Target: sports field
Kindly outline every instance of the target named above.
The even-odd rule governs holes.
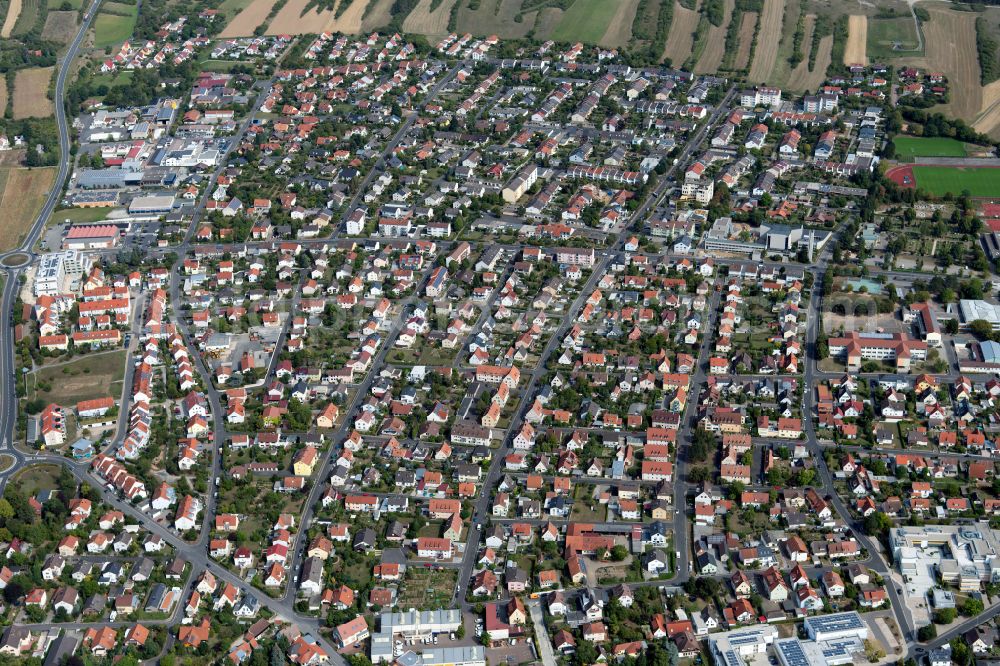
[[[897,136],[893,141],[898,156],[902,159],[920,157],[966,157],[965,144],[955,139],[944,137],[913,137]]]
[[[938,196],[948,194],[959,195],[966,190],[974,197],[1000,197],[1000,168],[978,167],[955,167],[921,166],[912,166],[912,170],[918,188]]]

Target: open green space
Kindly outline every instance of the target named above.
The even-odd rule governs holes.
[[[84,355],[65,363],[58,363],[43,367],[29,374],[27,381],[29,398],[38,398],[65,406],[74,406],[79,401],[104,397],[119,397],[121,393],[126,357],[125,349],[109,352],[96,352]]]
[[[120,15],[101,12],[94,21],[94,46],[98,48],[118,45],[131,37],[137,19],[134,6],[130,15]]]
[[[20,470],[12,477],[12,481],[19,484],[26,495],[33,496],[40,490],[54,490],[58,488],[58,481],[61,470],[60,466],[53,464],[41,464],[26,467]]]
[[[993,197],[1000,196],[1000,168],[967,167],[914,166],[913,171],[918,188],[937,196],[941,196],[950,193],[958,196],[967,190],[972,197]]]
[[[908,15],[894,18],[873,18],[868,20],[867,37],[867,55],[870,60],[875,61],[893,58],[917,56],[924,52],[916,50],[919,42],[913,18]]]
[[[225,0],[217,7],[218,11],[224,14],[227,18],[231,18],[247,7],[251,2],[253,0]]]
[[[52,220],[59,223],[65,223],[67,220],[74,223],[87,223],[105,220],[108,214],[115,209],[111,208],[70,208],[53,212]]]
[[[550,36],[554,41],[573,42],[598,43],[604,35],[618,8],[618,3],[611,0],[576,0],[565,12],[560,22]]]
[[[955,139],[944,137],[919,137],[897,136],[893,140],[897,155],[902,159],[920,157],[962,157],[966,156],[965,144]]]

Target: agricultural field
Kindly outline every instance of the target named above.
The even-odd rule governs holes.
[[[686,9],[674,0],[673,18],[668,35],[664,52],[664,58],[669,60],[673,64],[678,66],[686,60],[691,53],[693,45],[693,34],[698,24],[700,16],[697,10]],[[783,0],[774,0],[781,3]]]
[[[793,55],[795,38],[799,28],[799,22],[801,17],[803,34],[800,50],[806,53],[810,43],[812,27],[812,21],[805,20],[804,3],[800,0],[786,0],[782,19],[783,25],[780,35],[780,40],[774,63],[769,73],[765,74],[767,83],[777,86],[793,88],[799,91],[805,87],[798,83],[793,86],[791,78],[791,59]]]
[[[785,0],[765,0],[758,34],[757,43],[748,77],[751,82],[764,82],[769,78],[776,62],[783,29],[783,22],[785,6]]]
[[[983,87],[982,94],[983,98],[982,103],[981,112],[974,122],[973,127],[978,131],[989,135],[994,138],[1000,137],[1000,80],[991,83]]]
[[[950,102],[938,110],[969,122],[973,122],[983,109],[983,89],[980,82],[980,73],[976,45],[975,24],[976,16],[974,12],[959,11],[940,5],[925,5],[931,19],[922,26],[926,45],[924,58],[905,58],[901,62],[943,72],[949,80]]]
[[[617,16],[621,6],[628,4],[625,0],[576,0],[564,13],[560,23],[549,37],[554,40],[567,42],[580,41],[588,43],[599,43]],[[630,19],[626,26],[631,27]]]
[[[759,17],[759,14],[755,12],[747,12],[743,14],[739,34],[739,47],[734,62],[735,69],[739,71],[746,70],[750,65],[750,60],[752,53],[753,38]]]
[[[340,16],[336,18],[336,8],[319,11],[315,6],[305,11],[311,0],[289,0],[268,24],[267,34],[308,34],[320,32],[339,32],[353,34],[361,32],[361,20],[368,0],[353,0],[350,5]],[[445,23],[447,23],[447,12],[445,12]]]
[[[391,19],[391,8],[394,0],[368,0],[365,10],[362,16],[362,31],[367,32],[377,29],[378,27],[387,25]]]
[[[734,0],[726,0],[724,8],[725,21],[719,26],[710,25],[706,34],[704,49],[694,68],[695,73],[715,73],[724,59],[726,46],[725,40],[728,23],[733,18]]]
[[[53,114],[53,103],[48,97],[49,86],[54,72],[54,67],[46,67],[44,68],[30,68],[17,71],[15,79],[13,98],[13,112],[15,120],[30,117],[45,117]]]
[[[638,0],[619,0],[616,11],[598,44],[607,47],[624,47],[630,44],[632,37],[632,27],[638,7]]]
[[[425,35],[442,36],[448,34],[448,23],[452,7],[457,0],[443,0],[439,2],[432,0],[420,0],[403,22],[403,31]],[[434,10],[430,8],[435,5]]]
[[[252,0],[225,0],[218,6],[218,11],[222,13],[227,21],[231,21],[238,14],[251,4]]]
[[[19,6],[19,13],[11,31],[10,36],[15,38],[25,36],[29,34],[39,26],[44,24],[45,16],[48,10],[47,0],[11,0],[11,9],[16,2]]]
[[[937,196],[942,196],[948,193],[958,195],[967,190],[974,197],[995,197],[1000,196],[1000,168],[993,168],[921,166],[917,165],[912,168],[917,187]]]
[[[922,55],[921,42],[913,18],[909,16],[891,18],[875,18],[867,20],[867,39],[866,43],[867,57],[875,61],[881,61],[913,55]]]
[[[94,47],[101,48],[119,45],[131,37],[136,21],[137,7],[121,4],[117,4],[112,7],[104,6],[101,11],[94,20]]]
[[[854,64],[867,64],[867,46],[868,18],[864,15],[850,15],[848,22],[848,37],[843,59],[845,65]]]
[[[22,4],[22,0],[10,0],[2,27],[0,27],[0,37],[5,38],[10,37],[21,11]]]
[[[901,159],[920,157],[966,157],[965,144],[958,140],[945,137],[916,137],[896,136],[893,141],[896,149],[897,156]]]
[[[117,398],[121,395],[126,355],[125,350],[93,353],[79,356],[69,362],[42,367],[28,374],[28,399],[39,398],[65,406],[74,406],[77,401],[111,396]],[[50,390],[43,390],[46,386]]]
[[[0,195],[0,210],[4,210],[4,224],[0,226],[0,251],[6,251],[15,248],[32,224],[42,205],[56,175],[56,167],[48,168],[0,168],[0,187],[3,191]]]
[[[220,37],[224,38],[253,35],[255,29],[265,21],[275,0],[252,0],[244,6],[221,32]]]
[[[42,35],[42,39],[56,42],[66,44],[70,42],[75,34],[77,29],[77,19],[78,13],[75,11],[50,11],[47,16]]]
[[[476,9],[469,9],[468,0],[460,0],[456,18],[457,32],[469,32],[476,35],[496,34],[502,38],[524,38],[534,26],[536,38],[545,39],[560,23],[563,11],[557,8],[546,8],[540,11],[533,11],[522,12],[522,0],[481,0]]]
[[[802,47],[804,56],[797,66],[789,73],[786,82],[787,87],[797,90],[817,90],[825,80],[832,58],[833,36],[827,35],[820,38],[813,67],[809,67],[809,53],[813,46],[813,42],[817,39],[815,34],[816,16],[811,14],[805,17]]]

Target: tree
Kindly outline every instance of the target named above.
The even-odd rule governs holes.
[[[929,624],[919,628],[917,634],[918,641],[927,642],[936,638],[937,634],[936,628],[934,624]]]
[[[618,544],[613,547],[610,552],[610,556],[612,561],[619,562],[623,561],[628,555],[628,549],[624,545]]]
[[[969,323],[969,329],[979,340],[988,340],[992,338],[993,331],[992,326],[988,321],[981,319],[977,319]]]
[[[937,624],[950,624],[956,618],[957,612],[955,608],[941,608],[934,611],[933,621]]]
[[[715,441],[714,435],[703,427],[699,426],[696,430],[692,439],[691,450],[691,456],[693,460],[700,462],[705,461],[711,454],[714,447]]]
[[[870,536],[881,536],[887,533],[889,529],[893,526],[890,518],[884,513],[876,511],[868,515],[865,519],[864,524],[865,532]]]
[[[969,597],[961,604],[961,614],[969,617],[981,614],[984,610],[984,603],[979,599]]]

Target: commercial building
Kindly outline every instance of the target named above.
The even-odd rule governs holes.
[[[445,633],[456,631],[462,622],[461,611],[457,609],[422,611],[411,610],[402,612],[383,612],[380,616],[380,633],[402,634],[407,637],[426,636],[435,633]]]
[[[809,617],[804,620],[803,626],[808,637],[813,640],[819,642],[835,641],[847,638],[856,638],[863,641],[868,638],[868,628],[861,616],[856,612],[843,612],[833,614]]]
[[[89,258],[73,248],[60,252],[44,255],[40,258],[34,281],[34,292],[36,296],[48,295],[52,296],[75,289],[74,282],[80,279],[89,268],[90,264]]]
[[[128,209],[129,213],[135,215],[165,215],[173,210],[175,200],[173,195],[153,195],[151,196],[143,196],[134,198],[129,204]]]
[[[899,569],[907,583],[927,588],[917,591],[923,596],[935,584],[935,573],[939,574],[943,582],[955,585],[962,591],[977,591],[983,582],[1000,582],[1000,534],[995,530],[981,525],[934,525],[930,526],[907,526],[891,529],[890,534],[890,544]]]
[[[116,247],[121,236],[121,230],[114,224],[86,224],[73,226],[67,231],[62,244],[64,249],[106,249]]]
[[[709,643],[710,651],[717,666],[766,666],[769,662],[766,655],[768,647],[774,643],[778,636],[777,628],[769,625],[764,625],[744,628],[722,633],[709,635]]]
[[[372,663],[391,662],[396,658],[393,651],[394,635],[399,634],[404,638],[425,637],[437,633],[448,633],[457,630],[462,623],[461,611],[457,609],[426,611],[411,610],[403,612],[383,612],[379,618],[380,630],[371,636],[370,647]],[[431,661],[421,661],[429,666],[446,666],[450,664],[465,666],[483,666],[482,662],[475,661],[476,658],[484,660],[484,654],[462,654],[447,650],[466,650],[470,648],[445,648],[432,650]],[[455,661],[435,661],[439,659]]]

